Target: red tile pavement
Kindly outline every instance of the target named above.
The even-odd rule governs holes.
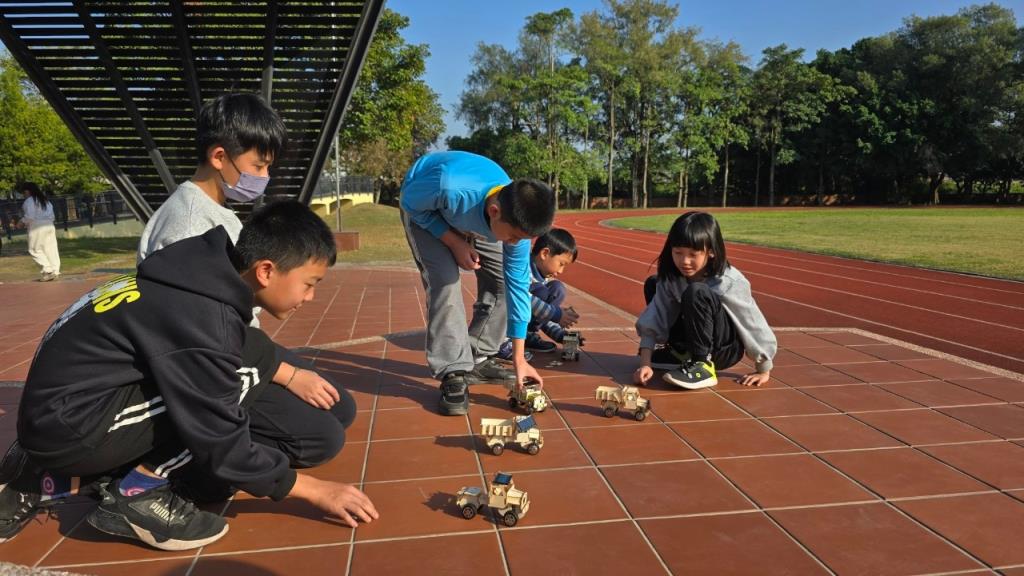
[[[343,453],[311,474],[361,486],[380,509],[381,520],[353,531],[302,502],[277,503],[240,496],[222,508],[232,528],[224,539],[197,551],[167,554],[99,534],[82,520],[90,504],[58,506],[55,517],[38,516],[15,541],[0,546],[0,561],[97,574],[368,574],[372,573],[523,574],[558,573],[795,574],[842,573],[913,574],[1000,569],[1024,563],[1012,527],[1024,520],[1024,406],[1024,382],[1019,377],[972,368],[862,332],[832,329],[779,331],[780,351],[772,382],[762,389],[746,389],[725,378],[716,389],[684,392],[656,382],[642,393],[652,399],[653,413],[641,423],[625,415],[605,419],[594,401],[594,387],[627,381],[637,359],[633,318],[577,292],[570,296],[589,341],[579,362],[559,363],[555,354],[536,356],[554,407],[536,416],[547,443],[536,457],[514,448],[494,457],[475,434],[481,417],[511,417],[501,386],[473,387],[471,417],[442,418],[435,413],[438,390],[423,365],[423,289],[413,268],[335,268],[318,290],[318,298],[285,321],[263,318],[263,329],[284,345],[302,348],[316,365],[351,391],[360,409]],[[0,449],[13,440],[20,386],[40,335],[52,319],[90,287],[89,281],[67,281],[44,285],[1,285],[0,299],[10,302],[32,297],[33,307],[9,306],[0,326]],[[514,529],[498,525],[488,512],[465,521],[451,501],[461,486],[483,485],[498,470],[514,472],[516,485],[530,493],[531,510]],[[475,284],[466,274],[467,307]],[[722,374],[742,374],[743,365]]]

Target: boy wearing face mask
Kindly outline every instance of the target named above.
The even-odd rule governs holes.
[[[263,195],[269,182],[269,167],[283,154],[288,138],[286,127],[277,113],[259,95],[243,93],[221,95],[205,103],[198,113],[196,139],[199,165],[191,178],[183,183],[153,215],[147,224],[140,239],[138,262],[155,252],[178,241],[201,235],[218,226],[224,227],[232,243],[237,243],[242,223],[226,202],[253,202]],[[348,392],[316,371],[313,366],[282,346],[276,344],[277,359],[282,363],[273,378],[274,384],[251,411],[252,420],[279,430],[282,442],[296,441],[307,446],[318,446],[331,440],[324,437],[325,431],[334,430],[338,421],[347,427],[355,417],[355,401]],[[230,489],[200,476],[192,484],[203,487],[198,500],[217,500],[230,494]],[[306,415],[281,423],[281,415],[287,412]],[[256,317],[260,309],[254,308],[252,327],[260,327]],[[303,460],[301,454],[290,454],[294,462]]]
[[[255,94],[227,94],[207,102],[199,112],[197,123],[197,150],[199,165],[192,177],[179,185],[177,189],[149,220],[141,236],[138,257],[139,264],[151,253],[180,240],[200,235],[219,225],[224,226],[232,242],[236,242],[243,224],[231,209],[225,206],[227,199],[236,202],[252,202],[262,196],[269,182],[269,167],[284,150],[287,140],[287,131],[278,114]]]

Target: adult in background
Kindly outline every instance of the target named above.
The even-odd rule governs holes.
[[[28,228],[28,251],[35,262],[41,266],[42,277],[40,281],[47,282],[57,279],[60,274],[60,261],[54,224],[54,216],[53,205],[38,185],[32,182],[25,182],[19,188],[25,199],[22,205],[22,220]]]

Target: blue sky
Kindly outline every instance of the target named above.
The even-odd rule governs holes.
[[[848,46],[863,37],[880,35],[899,28],[906,17],[952,14],[961,8],[976,3],[968,0],[786,0],[782,2],[763,0],[679,0],[681,26],[700,27],[702,38],[736,41],[755,65],[763,48],[783,43],[805,49],[811,57],[820,48],[832,50]],[[441,139],[453,134],[465,134],[466,127],[455,118],[454,109],[470,69],[470,58],[479,42],[497,43],[513,47],[527,15],[569,7],[575,15],[603,9],[602,0],[439,0],[387,0],[388,7],[410,18],[410,25],[404,32],[407,42],[430,45],[431,56],[427,64],[426,81],[439,94],[446,113],[447,131]],[[1024,22],[1024,0],[999,0],[999,4],[1013,10],[1019,23]]]

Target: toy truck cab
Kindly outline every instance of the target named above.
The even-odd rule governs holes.
[[[641,396],[637,386],[601,386],[596,389],[596,399],[600,402],[605,416],[610,418],[614,416],[620,408],[633,412],[634,418],[638,421],[644,420],[651,406],[649,400]]]
[[[465,519],[471,519],[486,505],[494,509],[498,516],[505,525],[510,527],[515,526],[520,518],[527,514],[530,504],[527,492],[515,488],[511,474],[498,472],[492,481],[486,494],[480,487],[462,487],[456,495],[456,503]]]
[[[519,388],[513,381],[508,388],[510,388],[508,402],[511,409],[521,408],[528,414],[535,412],[543,412],[547,408],[549,404],[546,396],[537,384],[525,384]]]
[[[561,357],[563,361],[579,361],[579,349],[583,346],[584,340],[579,331],[566,331],[563,336]]]

